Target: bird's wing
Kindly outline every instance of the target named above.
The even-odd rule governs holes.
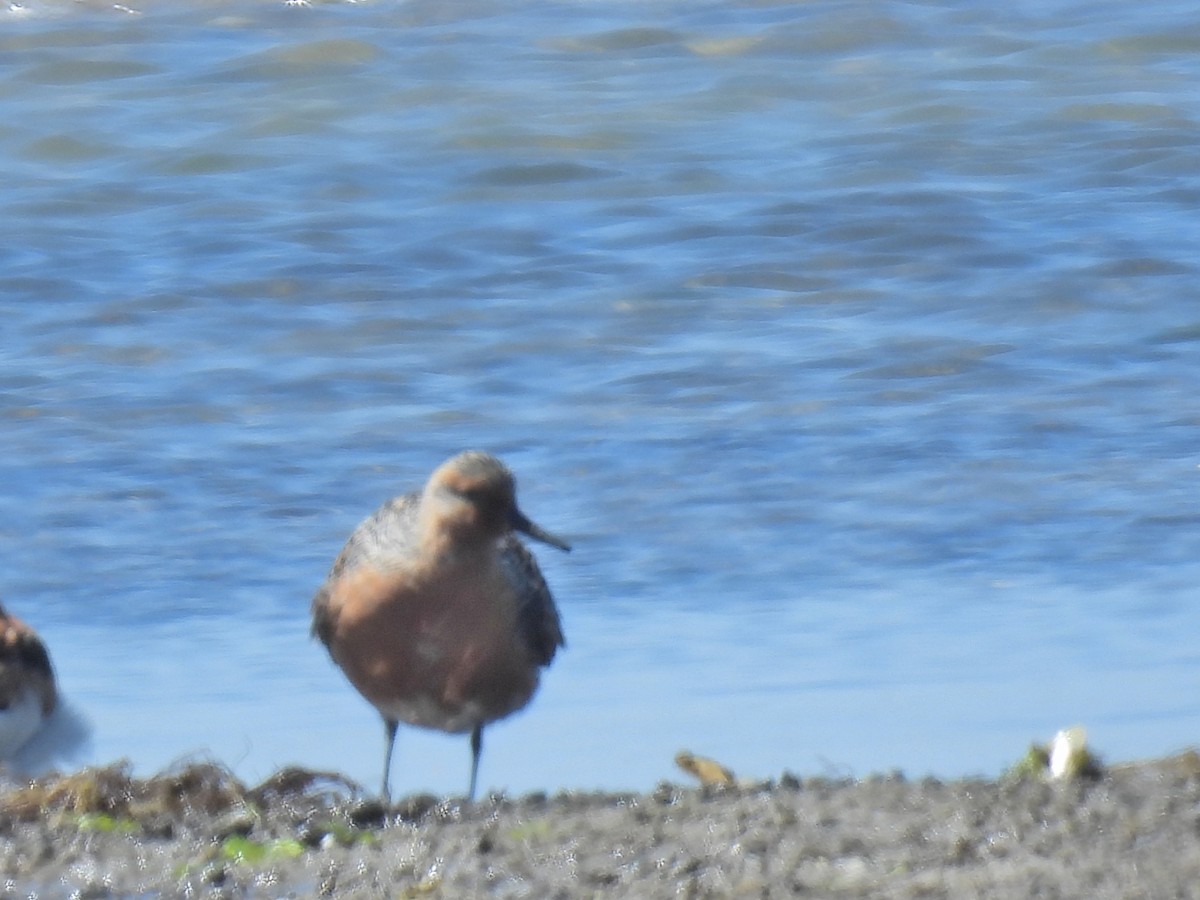
[[[517,590],[520,601],[518,612],[518,624],[539,665],[549,665],[559,646],[566,646],[559,615],[552,595],[532,554],[516,536],[509,535],[501,540],[500,559],[508,577]]]

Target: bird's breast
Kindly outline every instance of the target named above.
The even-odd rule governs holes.
[[[508,714],[526,703],[538,683],[537,667],[519,629],[516,598],[499,568],[456,568],[448,571],[441,569],[388,572],[363,568],[347,575],[334,588],[333,602],[338,611],[329,650],[352,682],[384,715],[415,724],[457,732]]]

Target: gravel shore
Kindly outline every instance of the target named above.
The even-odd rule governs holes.
[[[843,780],[792,776],[730,787],[662,785],[647,794],[579,793],[486,798],[473,804],[424,796],[408,797],[387,808],[335,776],[290,769],[248,789],[218,765],[194,764],[147,779],[134,779],[120,765],[10,786],[0,795],[0,856],[5,896],[81,897],[605,897],[1155,898],[1192,897],[1200,884],[1200,755],[1190,751],[1169,758],[1110,767],[1088,777],[1054,780],[1037,775],[996,779],[909,780],[898,774]]]

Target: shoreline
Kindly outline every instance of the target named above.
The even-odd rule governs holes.
[[[148,778],[133,778],[123,764],[11,785],[0,791],[0,862],[7,896],[168,897],[573,897],[583,896],[692,897],[1184,897],[1200,882],[1200,755],[1191,750],[1159,759],[1113,765],[1086,776],[1051,780],[1039,775],[944,780],[890,774],[854,779],[785,775],[759,783],[689,787],[665,782],[646,793],[561,793],[486,797],[474,803],[415,794],[386,807],[336,774],[285,769],[250,789],[217,764],[195,763]]]

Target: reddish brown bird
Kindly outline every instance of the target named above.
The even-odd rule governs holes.
[[[58,699],[55,675],[45,646],[34,630],[0,606],[0,758],[9,758],[30,740],[56,708]]]
[[[488,453],[468,451],[451,458],[435,470],[422,491],[392,498],[355,529],[313,600],[313,631],[358,691],[382,714],[386,739],[382,793],[387,798],[392,751],[399,722],[454,733],[471,733],[471,764],[468,798],[474,798],[484,726],[524,707],[537,689],[541,668],[549,665],[564,640],[557,608],[535,560],[514,532],[519,532],[568,552],[570,545],[531,522],[517,507],[513,474],[496,458]]]

